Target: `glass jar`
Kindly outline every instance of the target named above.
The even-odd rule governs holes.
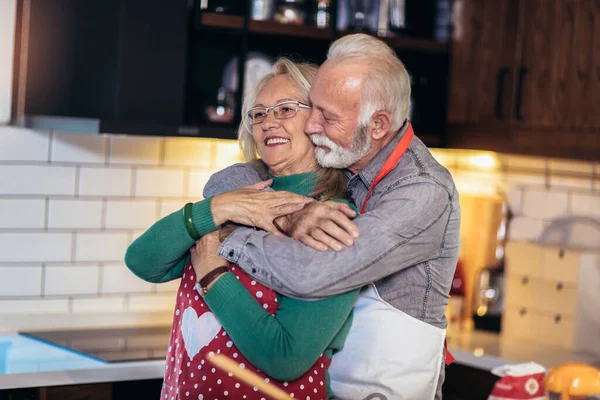
[[[305,7],[305,0],[283,0],[280,1],[276,12],[273,18],[278,22],[286,24],[292,24],[301,25],[305,23],[306,14]]]

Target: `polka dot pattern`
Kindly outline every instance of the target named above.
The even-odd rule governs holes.
[[[237,362],[240,367],[256,373],[263,378],[265,382],[272,384],[289,393],[291,398],[326,399],[325,373],[330,361],[322,355],[305,375],[292,382],[280,382],[268,377],[253,366],[239,351],[229,336],[222,328],[209,343],[191,357],[187,352],[181,328],[186,309],[191,307],[199,318],[210,310],[192,286],[185,282],[194,282],[196,278],[193,268],[188,263],[178,293],[178,301],[174,312],[172,333],[168,352],[161,398],[175,400],[188,399],[211,400],[228,398],[233,399],[262,400],[266,396],[256,387],[250,386],[237,379],[235,375],[214,367],[208,359],[213,354],[223,354]],[[259,303],[265,311],[273,315],[277,312],[278,306],[276,293],[251,278],[238,268],[230,265],[230,270]]]

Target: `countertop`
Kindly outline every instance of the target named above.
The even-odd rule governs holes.
[[[0,335],[0,390],[7,389],[95,383],[153,379],[158,379],[162,378],[165,366],[165,360],[110,363],[42,341],[17,334],[13,335]]]
[[[20,362],[28,358],[31,365],[21,363],[20,369],[5,363],[4,370],[0,370],[0,390],[7,389],[127,381],[162,378],[165,366],[164,360],[107,363],[75,352],[69,352],[59,347],[53,346],[18,335],[0,336],[0,344],[12,340],[20,346],[13,346],[13,361]],[[456,363],[489,371],[500,365],[533,361],[548,369],[565,362],[576,361],[600,367],[600,355],[580,352],[573,352],[536,343],[506,338],[501,335],[490,333],[472,331],[448,336],[448,347],[456,359]],[[28,348],[26,352],[16,351],[17,347]],[[12,372],[9,368],[15,368]],[[41,363],[42,358],[46,361]]]
[[[512,338],[498,334],[479,331],[464,331],[459,334],[447,336],[448,347],[451,353],[456,359],[457,363],[485,370],[490,370],[500,365],[530,362],[535,362],[548,369],[567,362],[580,362],[600,368],[600,354],[595,354],[588,352],[575,352],[562,348],[553,347],[535,342]]]

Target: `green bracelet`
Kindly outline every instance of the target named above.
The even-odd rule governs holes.
[[[192,218],[192,211],[193,203],[189,202],[191,203],[187,203],[184,207],[184,218],[186,226],[187,231],[191,238],[195,240],[196,241],[200,239],[201,237],[198,233],[194,225]]]

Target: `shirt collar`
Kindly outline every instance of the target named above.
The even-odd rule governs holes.
[[[389,143],[381,149],[369,163],[361,170],[353,176],[350,173],[349,178],[352,179],[357,179],[356,176],[368,187],[370,186],[381,169],[388,158],[394,150],[406,132],[408,128],[409,121],[407,120],[400,129],[399,131]]]

